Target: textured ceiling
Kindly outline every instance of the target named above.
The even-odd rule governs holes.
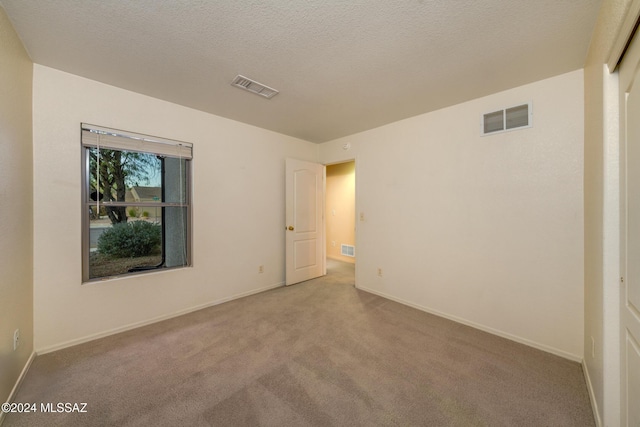
[[[356,0],[216,0],[0,0],[34,62],[140,93],[315,142],[322,142],[573,70],[582,68],[601,0]],[[233,87],[229,84],[238,73],[281,91],[271,101]]]

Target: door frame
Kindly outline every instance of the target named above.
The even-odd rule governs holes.
[[[321,228],[322,264],[321,268],[323,276],[327,274],[326,252],[326,241],[327,243],[326,231],[326,166],[344,163],[354,162],[355,188],[354,194],[355,212],[355,247],[359,247],[360,222],[366,222],[366,217],[362,219],[363,214],[360,210],[359,197],[360,186],[359,181],[359,169],[360,161],[357,156],[347,158],[330,162],[317,162],[323,167],[322,198],[322,221]],[[359,273],[357,258],[354,267],[355,269],[354,284],[357,289]],[[288,225],[285,219],[285,230]],[[286,264],[286,253],[285,255],[285,262]],[[285,271],[287,267],[285,266]]]
[[[632,0],[625,17],[619,28],[619,32],[615,40],[607,63],[608,69],[615,80],[614,88],[607,90],[607,82],[611,81],[605,75],[605,109],[608,101],[616,112],[618,120],[615,138],[617,143],[617,153],[609,153],[612,157],[617,155],[618,179],[617,185],[618,193],[617,208],[617,221],[618,236],[610,236],[612,241],[617,237],[618,249],[617,275],[620,283],[614,288],[608,288],[605,280],[603,293],[609,295],[609,302],[603,294],[604,311],[608,309],[615,319],[604,319],[605,342],[612,344],[608,350],[603,349],[604,357],[609,362],[608,375],[606,366],[603,367],[604,407],[605,417],[604,424],[617,423],[628,423],[626,416],[628,398],[626,389],[625,346],[626,340],[624,322],[625,311],[624,302],[626,292],[627,260],[627,200],[626,113],[626,77],[630,71],[622,71],[620,66],[624,59],[638,61],[638,48],[631,53],[628,49],[635,38],[636,44],[640,41],[640,34],[636,30],[636,26],[640,19],[640,0]],[[609,99],[606,95],[615,90],[615,101]],[[615,262],[605,261],[604,269]],[[605,208],[615,200],[605,200]],[[605,240],[609,233],[605,223]],[[614,336],[606,340],[607,332]],[[618,298],[611,298],[614,294]]]
[[[629,277],[629,236],[629,217],[628,213],[630,197],[627,183],[632,182],[629,176],[630,169],[637,173],[638,164],[634,164],[633,169],[629,168],[629,159],[628,155],[629,139],[627,138],[628,126],[627,96],[633,86],[635,91],[640,84],[640,76],[638,76],[638,67],[640,63],[640,32],[628,42],[628,49],[620,62],[619,74],[620,112],[620,207],[620,266],[621,278],[620,307],[619,311],[620,319],[619,331],[620,345],[620,418],[622,425],[628,425],[629,421],[627,417],[631,405],[628,387],[630,376],[628,370],[629,364],[628,360],[629,346],[628,334],[637,341],[640,337],[635,334],[627,327],[639,324],[632,314],[628,313],[627,302],[628,287],[633,283]],[[639,244],[635,238],[634,245]],[[637,277],[631,278],[637,282]]]

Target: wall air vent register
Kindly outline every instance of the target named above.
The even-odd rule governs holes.
[[[341,244],[341,255],[345,256],[354,257],[355,257],[355,247],[352,245]]]
[[[481,118],[481,135],[484,136],[519,129],[528,128],[532,126],[532,105],[531,102],[519,105],[483,114]]]

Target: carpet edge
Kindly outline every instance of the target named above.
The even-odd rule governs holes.
[[[588,369],[587,363],[583,360],[581,364],[582,365],[583,373],[587,387],[590,401],[596,427],[602,427],[602,423],[597,402]]]
[[[444,313],[440,311],[416,304],[366,287],[356,286],[360,290],[371,293],[392,301],[432,314],[476,329],[532,347],[578,363],[582,363],[583,357],[562,350],[505,332],[468,320]]]
[[[6,401],[7,403],[11,403],[14,399],[33,361],[37,355],[37,354],[34,350],[26,362],[11,391]],[[0,425],[1,427],[6,416],[6,412],[0,411]]]
[[[280,282],[275,284],[248,291],[223,298],[176,311],[171,313],[144,320],[82,337],[74,339],[35,350],[38,355],[42,355],[73,346],[134,329],[166,320],[227,302],[263,292],[280,287],[284,286],[284,282]]]

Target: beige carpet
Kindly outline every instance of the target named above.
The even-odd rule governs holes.
[[[280,288],[131,331],[37,357],[17,395],[16,402],[87,402],[86,413],[60,413],[8,414],[4,426],[440,426],[593,426],[593,418],[580,364],[419,311],[353,288],[353,266],[331,261],[329,276],[286,288]]]

